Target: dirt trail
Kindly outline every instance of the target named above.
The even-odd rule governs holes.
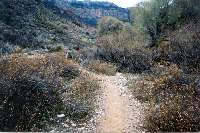
[[[103,94],[101,98],[100,105],[100,112],[97,119],[97,132],[106,133],[111,133],[138,132],[142,132],[142,131],[140,127],[142,120],[142,107],[140,103],[131,96],[133,95],[130,94],[126,85],[127,81],[125,77],[118,73],[116,76],[112,76],[98,75],[98,77],[99,83],[102,88]]]

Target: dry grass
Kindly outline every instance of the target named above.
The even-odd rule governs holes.
[[[117,67],[111,64],[99,61],[100,60],[95,60],[97,61],[93,61],[87,66],[89,69],[90,70],[97,73],[102,74],[108,75],[112,75],[112,76],[116,74],[117,70]]]

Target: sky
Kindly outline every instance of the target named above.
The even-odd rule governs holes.
[[[145,0],[97,0],[100,1],[105,1],[112,2],[121,7],[124,7],[125,8],[134,6],[138,3],[143,1]]]

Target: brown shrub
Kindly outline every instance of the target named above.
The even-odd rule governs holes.
[[[192,96],[182,97],[184,96],[178,95],[180,96],[175,96],[160,104],[159,105],[151,106],[147,113],[145,117],[145,121],[144,126],[148,131],[155,132],[161,132],[159,131],[166,132],[178,132],[199,131],[200,129],[200,124],[199,126],[200,118],[199,119],[200,112],[199,103],[198,103],[200,99],[196,97]]]
[[[143,47],[145,42],[144,43],[144,38],[142,38],[143,36],[141,35],[139,36],[140,33],[137,32],[140,32],[135,29],[131,29],[134,27],[131,27],[127,26],[126,28],[122,30],[118,33],[114,33],[106,35],[104,35],[100,37],[98,37],[97,42],[98,45],[99,43],[101,47],[108,49],[118,48],[122,49],[126,49],[141,48]]]
[[[114,63],[118,67],[118,71],[124,72],[137,73],[141,73],[145,71],[149,71],[151,68],[151,54],[140,49],[131,49],[133,50],[128,49],[124,49],[114,48],[112,49],[102,48],[98,54],[98,58],[105,61]]]
[[[145,101],[150,101],[154,99],[156,94],[159,92],[159,87],[165,84],[168,80],[174,76],[174,77],[178,76],[183,72],[176,66],[178,65],[171,64],[171,65],[166,67],[164,66],[155,66],[154,70],[152,70],[153,73],[146,75],[143,76],[142,79],[140,79],[133,84],[128,88],[131,88],[135,95],[139,97]]]
[[[18,75],[24,75],[41,76],[41,77],[50,79],[54,77],[51,76],[57,76],[61,72],[64,65],[67,64],[67,60],[65,60],[65,58],[62,53],[55,53],[53,54],[39,55],[35,55],[27,56],[20,54],[14,54],[10,56],[6,57],[3,57],[3,59],[1,59],[0,70],[1,74],[6,77],[12,79],[16,77]]]
[[[93,115],[96,108],[95,104],[96,100],[96,96],[97,96],[99,92],[99,88],[100,88],[96,81],[97,80],[91,79],[89,75],[81,75],[77,78],[76,78],[68,90],[64,95],[65,99],[64,100],[66,104],[66,113],[70,118],[71,119],[77,123],[85,122],[86,121],[90,119]]]
[[[61,111],[58,107],[62,106],[62,99],[59,94],[59,90],[63,89],[63,84],[62,80],[59,76],[63,66],[67,61],[63,57],[61,53],[53,53],[55,54],[42,55],[38,55],[28,56],[17,54],[6,56],[1,57],[0,64],[0,108],[0,127],[1,131],[39,131],[45,128],[47,121]]]
[[[124,26],[123,22],[119,20],[116,18],[108,16],[102,18],[101,19],[98,23],[98,34],[101,35],[116,33],[120,32],[124,27]]]
[[[172,63],[177,64],[184,72],[185,73],[191,74],[198,73],[200,72],[200,65],[199,67],[200,62],[198,61],[200,61],[199,56],[200,58],[200,46],[199,48],[200,40],[200,29],[200,23],[199,21],[195,22],[192,21],[189,23],[181,26],[178,30],[172,31],[169,30],[167,34],[166,32],[167,37],[164,37],[164,40],[161,39],[161,41],[159,44],[158,48],[154,48],[157,50],[155,50],[153,60],[156,61],[168,61]]]
[[[146,44],[145,33],[142,33],[141,30],[134,28],[130,25],[126,24],[124,24],[124,28],[119,30],[118,32],[112,32],[109,34],[103,34],[97,38],[97,42],[98,48],[96,55],[97,59],[103,60],[107,62],[111,62],[117,65],[119,71],[135,73],[142,73],[143,71],[150,70],[151,64],[151,53],[147,50],[144,48]]]
[[[76,65],[69,64],[67,65],[65,65],[62,70],[61,77],[62,77],[66,80],[68,81],[77,77],[80,75],[80,71],[79,71],[78,67],[74,66]]]
[[[157,76],[154,75],[146,77],[146,80],[141,83],[134,85],[139,87],[135,89],[132,87],[133,92],[139,95],[139,98],[149,103],[149,108],[146,112],[144,127],[149,131],[159,132],[162,131],[178,132],[183,131],[200,131],[199,121],[200,122],[199,116],[200,111],[199,107],[200,93],[198,88],[199,86],[199,77],[195,75],[190,75],[184,74],[176,65],[172,65],[167,67],[164,67],[162,71],[157,73]]]
[[[87,66],[91,71],[96,72],[102,74],[111,75],[115,75],[117,71],[117,69],[114,65],[107,63],[104,62],[104,63],[98,60],[94,61],[93,61]]]

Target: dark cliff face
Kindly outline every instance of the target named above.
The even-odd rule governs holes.
[[[99,19],[105,16],[110,16],[118,18],[120,20],[127,22],[129,21],[129,10],[127,9],[121,8],[116,5],[112,3],[106,2],[99,2],[95,1],[91,2],[77,1],[73,1],[69,2],[68,0],[45,0],[46,2],[50,2],[60,8],[61,12],[65,13],[70,14],[76,15],[78,17],[80,21],[86,24],[94,26],[97,24],[98,19]]]

